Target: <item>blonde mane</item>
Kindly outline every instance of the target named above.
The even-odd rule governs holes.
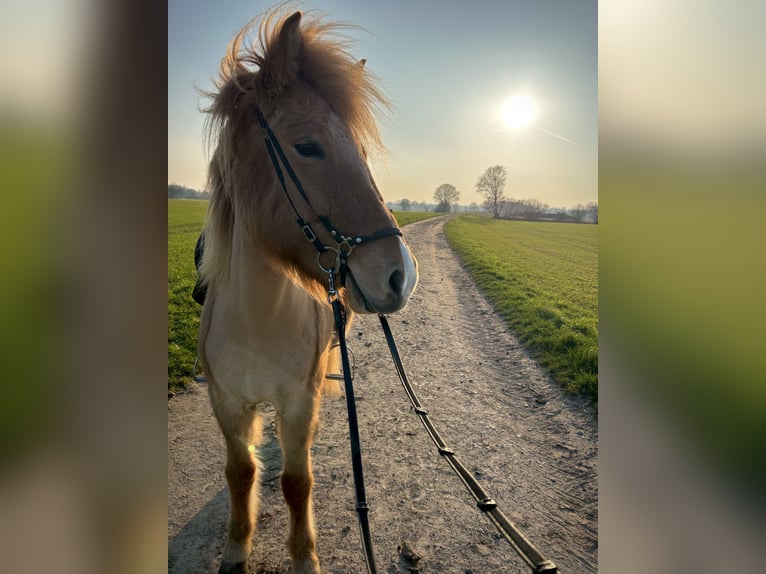
[[[252,187],[252,182],[235,181],[230,170],[236,151],[234,138],[236,117],[250,108],[250,119],[254,110],[268,101],[274,106],[281,91],[288,87],[274,82],[268,73],[271,54],[278,45],[280,30],[295,8],[288,3],[250,21],[232,39],[221,62],[218,76],[214,81],[215,91],[203,94],[213,101],[206,109],[206,138],[208,149],[214,149],[208,170],[208,190],[211,196],[205,232],[205,249],[200,272],[202,281],[210,287],[226,280],[230,264],[235,209],[240,188]],[[317,93],[348,128],[355,142],[366,152],[386,153],[375,116],[390,109],[390,104],[378,84],[377,80],[364,66],[365,61],[355,59],[350,52],[353,42],[341,32],[358,27],[343,23],[330,21],[314,10],[304,13],[300,23],[302,46],[297,85],[306,84]],[[260,19],[257,35],[252,32]]]

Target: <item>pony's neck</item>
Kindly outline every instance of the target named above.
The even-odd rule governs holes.
[[[281,400],[276,388],[291,381],[306,385],[310,383],[316,386],[322,379],[326,370],[326,352],[331,345],[333,320],[332,313],[327,304],[322,305],[271,263],[263,249],[246,238],[242,229],[235,222],[231,246],[231,263],[228,281],[216,286],[203,310],[203,325],[205,362],[219,380],[243,386],[235,390],[253,402]]]
[[[249,239],[240,222],[235,221],[232,245],[230,276],[228,288],[231,302],[235,302],[242,319],[257,319],[257,323],[261,325],[274,321],[283,323],[292,319],[299,320],[308,312],[312,302],[308,293],[300,287],[284,272],[274,267],[264,249]]]

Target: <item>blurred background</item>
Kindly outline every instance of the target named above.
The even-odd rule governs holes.
[[[3,200],[0,291],[2,394],[0,405],[0,570],[19,572],[154,572],[166,568],[166,352],[167,6],[85,0],[29,0],[0,8],[0,186]],[[604,572],[700,572],[757,571],[762,557],[766,424],[765,325],[766,233],[760,217],[766,212],[766,49],[762,35],[766,12],[763,2],[605,1],[599,3],[600,393],[600,570]],[[487,0],[474,3],[491,18],[495,3]]]
[[[2,4],[0,15],[0,184],[4,209],[0,252],[3,274],[0,290],[2,397],[0,401],[0,547],[0,572],[162,572],[166,563],[166,203],[166,7],[158,4],[147,11],[141,3],[96,2],[92,0],[33,0]]]
[[[600,566],[603,572],[723,572],[756,569],[763,556],[759,541],[765,538],[763,472],[766,457],[766,376],[763,369],[766,278],[766,235],[760,216],[766,206],[766,153],[766,52],[761,31],[766,18],[763,2],[732,2],[652,1],[638,3],[610,1],[599,2],[599,191],[601,212],[599,278],[600,350]]]

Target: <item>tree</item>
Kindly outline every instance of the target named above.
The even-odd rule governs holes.
[[[400,202],[400,209],[403,211],[409,211],[411,208],[411,203],[409,199],[403,198]]]
[[[494,218],[498,218],[500,214],[500,208],[504,199],[504,189],[506,181],[507,172],[505,167],[498,165],[488,168],[481,176],[476,185],[476,191],[485,197],[485,205]]]
[[[177,198],[198,199],[209,199],[209,194],[203,191],[199,191],[179,184],[168,184],[168,198],[177,199]]]
[[[438,202],[438,204],[435,211],[440,212],[450,212],[452,204],[456,203],[459,199],[461,193],[451,184],[446,183],[440,185],[435,191],[433,196],[434,200]]]

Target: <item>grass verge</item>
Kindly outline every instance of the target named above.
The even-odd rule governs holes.
[[[445,226],[445,234],[467,268],[500,313],[542,365],[569,391],[584,394],[598,401],[598,226],[590,225],[496,220],[476,215],[467,215],[450,220]]]

